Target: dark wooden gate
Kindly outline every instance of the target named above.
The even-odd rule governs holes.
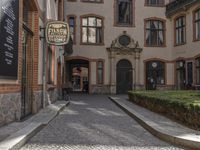
[[[120,60],[117,64],[117,77],[116,75],[117,81],[117,94],[123,94],[128,93],[126,92],[132,90],[133,80],[132,75],[133,77],[133,71],[131,63],[127,60]]]

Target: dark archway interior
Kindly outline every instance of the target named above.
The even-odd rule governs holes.
[[[81,92],[88,93],[89,91],[89,61],[81,59],[71,59],[73,60],[66,61],[66,80],[69,80],[72,84],[73,88],[73,92]]]

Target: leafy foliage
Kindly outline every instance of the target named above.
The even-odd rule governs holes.
[[[134,102],[151,110],[160,113],[162,113],[169,117],[177,120],[182,122],[191,127],[196,129],[200,129],[200,92],[198,91],[130,91],[129,94],[129,99]]]

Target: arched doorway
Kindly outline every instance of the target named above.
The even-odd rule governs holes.
[[[66,82],[67,80],[71,81],[73,88],[73,92],[80,92],[89,93],[89,62],[88,60],[80,59],[73,59],[66,61]]]
[[[150,61],[146,62],[146,89],[149,90],[156,90],[158,86],[166,85],[165,84],[165,63],[160,61],[154,60],[156,61]]]
[[[125,60],[120,60],[117,64],[117,74],[116,78],[117,82],[116,89],[117,87],[117,94],[124,94],[128,91],[132,90],[133,78],[132,78],[133,76],[133,72],[132,65],[129,61],[124,59]]]

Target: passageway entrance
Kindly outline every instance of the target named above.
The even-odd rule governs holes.
[[[85,93],[89,93],[89,62],[88,60],[80,59],[74,59],[66,61],[66,81],[70,81],[72,84],[73,92],[77,93],[78,92]]]

